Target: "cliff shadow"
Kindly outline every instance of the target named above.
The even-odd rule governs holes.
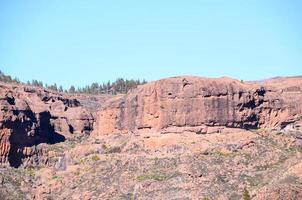
[[[50,112],[46,111],[40,113],[36,116],[31,110],[24,111],[18,111],[17,116],[19,117],[13,122],[8,122],[7,127],[11,129],[11,134],[9,138],[10,145],[10,149],[8,155],[8,161],[10,166],[16,168],[22,165],[22,161],[26,158],[31,155],[24,155],[24,151],[25,147],[31,147],[36,146],[42,143],[53,144],[63,142],[65,141],[65,137],[59,133],[55,132],[54,128],[50,121],[51,117]]]

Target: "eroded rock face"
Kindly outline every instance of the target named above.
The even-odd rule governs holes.
[[[291,123],[301,120],[302,106],[302,78],[285,78],[258,83],[242,83],[238,80],[227,78],[221,78],[217,79],[193,77],[175,77],[161,80],[144,85],[124,96],[117,97],[108,101],[99,112],[95,129],[93,135],[126,132],[135,132],[141,130],[148,130],[165,132],[166,130],[174,132],[185,127],[194,127],[200,133],[207,132],[208,127],[220,126],[238,128],[258,128],[262,127],[275,128],[282,128]]]
[[[9,164],[9,166],[18,167],[22,164],[27,165],[36,165],[47,161],[43,157],[43,144],[52,144],[63,141],[67,138],[71,137],[75,134],[89,134],[93,126],[93,118],[91,114],[83,108],[77,100],[64,97],[62,95],[38,88],[30,87],[16,86],[1,84],[0,89],[0,164]]]

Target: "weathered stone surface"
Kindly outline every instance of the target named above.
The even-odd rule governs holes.
[[[265,187],[260,190],[254,199],[257,200],[269,200],[274,199],[278,200],[285,199],[293,199],[295,200],[302,199],[302,188],[301,184],[294,184],[296,185],[291,184],[290,187],[288,184],[284,184],[282,185],[275,185],[272,187]]]
[[[141,86],[134,91],[125,95],[110,99],[106,103],[98,113],[97,120],[93,135],[127,132],[134,132],[142,130],[159,131],[164,131],[173,128],[173,132],[179,132],[175,129],[184,129],[184,127],[208,127],[221,126],[237,128],[283,128],[292,123],[301,120],[302,106],[302,78],[298,77],[274,79],[261,82],[256,82],[242,83],[237,80],[229,78],[220,78],[216,79],[212,78],[188,77],[173,77],[175,78],[164,79]]]
[[[47,162],[42,158],[43,152],[43,143],[51,144],[64,141],[66,138],[73,137],[73,134],[77,134],[90,133],[93,125],[93,116],[80,105],[79,101],[64,96],[60,94],[51,92],[40,88],[9,85],[5,84],[0,84],[0,163],[16,167],[20,166],[22,163],[26,165],[36,165],[40,162]]]

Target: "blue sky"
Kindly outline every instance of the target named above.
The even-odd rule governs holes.
[[[28,0],[0,0],[0,69],[6,73],[18,77],[23,81],[34,79],[42,80],[47,83],[57,83],[66,87],[71,85],[82,86],[96,81],[101,82],[109,80],[114,80],[119,77],[152,80],[179,75],[192,75],[213,77],[228,76],[246,80],[261,79],[276,76],[302,75],[302,1],[298,0],[195,0],[155,0],[149,1],[135,0],[87,0],[83,1],[65,0],[38,1]]]

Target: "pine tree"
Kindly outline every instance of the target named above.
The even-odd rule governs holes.
[[[43,87],[43,82],[42,81],[38,81],[38,85],[39,87]]]
[[[32,80],[31,85],[34,86],[39,86],[38,81],[36,80]]]
[[[94,94],[98,94],[98,89],[99,91],[98,87],[99,89],[99,84],[97,83],[92,83],[90,89],[91,87],[91,93]]]
[[[69,93],[75,93],[75,87],[72,85],[69,89]]]
[[[54,83],[53,88],[53,90],[58,91],[57,85],[58,84]]]
[[[59,88],[59,92],[63,92],[63,87],[61,85]]]
[[[15,77],[13,80],[13,82],[17,83],[17,84],[21,83],[19,79]]]

